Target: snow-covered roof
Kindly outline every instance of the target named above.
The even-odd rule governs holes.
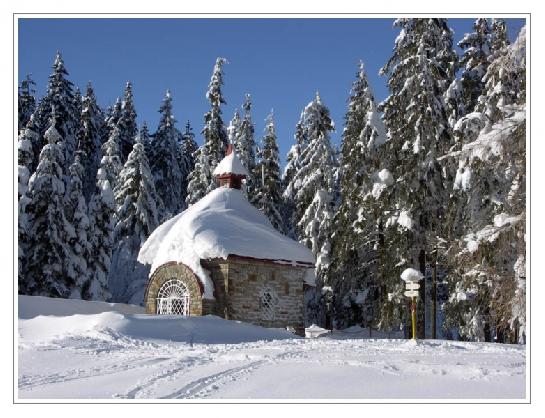
[[[139,252],[138,261],[144,264],[151,264],[150,277],[159,266],[169,262],[180,262],[191,268],[204,284],[204,298],[213,299],[213,285],[208,273],[200,264],[200,260],[219,258],[225,259],[230,255],[234,255],[269,260],[284,264],[302,263],[314,267],[314,257],[307,247],[279,233],[262,213],[249,203],[241,190],[228,188],[217,188],[183,212],[159,226],[149,237]],[[313,275],[305,275],[305,282],[310,284]]]
[[[247,169],[243,165],[240,160],[236,155],[235,152],[231,152],[231,153],[223,158],[214,170],[213,174],[217,176],[221,175],[228,174],[240,175],[249,176]]]

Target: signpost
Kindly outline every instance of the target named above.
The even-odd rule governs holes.
[[[416,298],[418,298],[419,294],[418,290],[420,286],[418,282],[424,277],[419,271],[409,268],[402,273],[401,277],[406,283],[406,290],[404,293],[405,296],[411,298],[411,309],[412,331],[412,339],[416,340]]]
[[[416,282],[407,282],[406,285],[406,289],[409,290],[415,290],[415,291],[419,289],[420,288],[420,284]]]
[[[418,291],[414,290],[407,290],[409,291],[405,291],[404,294],[407,297],[418,297],[419,294]]]

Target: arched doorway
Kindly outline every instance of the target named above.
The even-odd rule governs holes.
[[[182,281],[173,278],[165,282],[161,287],[158,292],[157,300],[156,304],[157,308],[157,314],[162,315],[182,315],[186,316],[189,315],[190,299],[190,293],[185,285]]]

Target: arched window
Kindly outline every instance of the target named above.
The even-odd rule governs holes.
[[[189,307],[190,303],[189,292],[187,288],[183,282],[177,279],[170,279],[163,284],[159,290],[157,300],[157,314],[164,315],[189,315]]]

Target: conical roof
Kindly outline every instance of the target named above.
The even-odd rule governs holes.
[[[243,165],[239,158],[236,155],[236,153],[231,151],[223,158],[214,170],[213,173],[216,176],[220,176],[230,174],[240,176],[249,176],[247,169]]]

